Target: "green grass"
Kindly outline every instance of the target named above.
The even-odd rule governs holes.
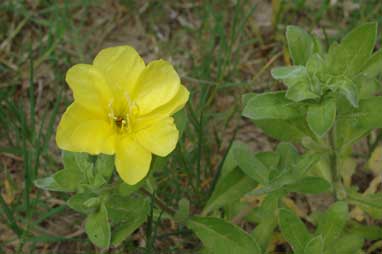
[[[146,4],[131,0],[108,3],[101,1],[8,1],[0,3],[0,36],[0,188],[3,194],[10,195],[4,185],[7,181],[14,193],[12,203],[7,202],[0,194],[0,219],[7,232],[0,239],[0,252],[11,253],[49,253],[57,247],[63,253],[83,253],[94,252],[94,248],[83,234],[65,237],[81,229],[82,217],[67,209],[65,204],[56,200],[65,200],[67,195],[44,192],[33,187],[33,179],[53,173],[61,167],[60,154],[54,143],[55,129],[57,122],[65,107],[71,100],[70,93],[64,81],[65,72],[71,65],[81,62],[89,62],[101,48],[116,44],[133,44],[146,59],[162,58],[171,60],[183,77],[183,82],[191,91],[191,99],[186,109],[187,125],[176,151],[166,160],[156,159],[155,183],[158,187],[157,194],[170,206],[176,208],[180,199],[186,196],[191,202],[191,210],[196,213],[200,211],[213,189],[222,165],[221,161],[233,140],[245,125],[240,119],[240,95],[247,91],[261,91],[265,89],[278,89],[279,85],[269,79],[269,69],[284,60],[282,37],[286,24],[297,24],[311,30],[316,29],[330,40],[340,37],[358,23],[371,20],[382,22],[382,4],[376,0],[361,4],[357,9],[347,12],[342,4],[331,6],[327,0],[313,7],[303,1],[290,1],[277,8],[277,0],[271,13],[273,24],[265,27],[256,20],[261,8],[249,0],[233,1],[188,1],[173,3],[169,1],[154,1]],[[188,230],[181,227],[169,231],[165,222],[156,220],[154,215],[140,236],[146,235],[147,246],[142,253],[168,253],[164,246],[171,246],[171,253],[194,253],[199,244]],[[115,252],[135,249],[135,242],[131,239]],[[174,243],[171,237],[177,237],[178,243]]]

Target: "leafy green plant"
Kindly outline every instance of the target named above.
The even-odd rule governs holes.
[[[349,205],[355,205],[376,218],[381,218],[378,212],[380,208],[379,193],[366,195],[357,192],[357,188],[344,185],[343,180],[346,176],[346,161],[350,156],[353,144],[371,133],[374,129],[382,127],[382,118],[378,112],[382,106],[381,96],[375,96],[379,90],[377,79],[382,70],[381,50],[373,53],[378,32],[376,23],[367,23],[356,28],[346,35],[340,43],[333,43],[327,51],[316,37],[295,26],[288,26],[286,34],[289,52],[293,62],[293,66],[277,67],[271,71],[273,77],[286,85],[287,91],[268,92],[260,94],[244,94],[243,99],[243,116],[250,119],[268,135],[281,141],[274,152],[261,152],[254,154],[246,144],[234,142],[227,156],[218,182],[202,214],[215,217],[223,213],[223,218],[234,223],[249,221],[258,224],[250,234],[261,248],[261,253],[268,253],[271,240],[278,228],[295,253],[361,253],[366,235],[347,228],[351,221],[349,215]],[[315,194],[332,192],[337,201],[324,212],[311,221],[313,227],[308,228],[292,210],[286,208],[286,203],[281,201],[290,193]],[[199,232],[201,228],[193,228],[211,253],[221,253],[220,249],[209,242],[217,240]],[[212,230],[217,230],[214,222],[205,220],[205,225]],[[254,208],[252,203],[255,198],[262,200],[261,206]],[[303,147],[304,153],[300,155],[295,146]],[[228,229],[220,227],[221,233],[226,234]],[[258,249],[252,248],[255,254]]]
[[[190,207],[190,201],[184,198],[179,201],[178,209],[173,209],[156,197],[152,174],[135,185],[129,185],[114,176],[114,157],[105,155],[91,156],[86,154],[63,152],[64,168],[52,176],[35,181],[36,186],[48,190],[74,193],[67,202],[68,206],[86,216],[85,229],[89,238],[95,245],[106,249],[120,244],[136,229],[146,222],[148,227],[154,227],[153,220],[167,218],[193,231],[203,244],[200,253],[271,253],[272,242],[279,231],[295,254],[344,254],[361,253],[365,239],[378,239],[379,229],[358,224],[350,218],[350,206],[356,206],[375,218],[382,219],[381,195],[377,193],[366,195],[358,191],[356,187],[344,183],[348,173],[346,161],[351,157],[352,145],[382,126],[382,117],[379,111],[382,107],[382,96],[376,96],[379,90],[377,79],[382,71],[382,51],[373,52],[377,36],[377,23],[366,23],[356,28],[346,35],[341,42],[332,44],[327,51],[318,38],[295,26],[288,26],[286,34],[289,52],[294,65],[274,68],[271,73],[273,77],[286,85],[287,90],[257,94],[244,94],[242,116],[250,119],[268,135],[280,141],[274,151],[253,153],[248,145],[234,141],[219,168],[217,180],[202,210],[196,213]],[[335,201],[326,211],[305,216],[306,223],[298,216],[286,200],[290,193],[311,194],[332,193]],[[185,118],[182,111],[175,117],[181,134],[185,125]],[[243,222],[256,226],[246,232],[238,226]],[[156,158],[151,167],[153,172],[162,161]],[[147,234],[149,243],[151,235]]]

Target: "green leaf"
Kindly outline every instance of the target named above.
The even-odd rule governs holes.
[[[360,91],[358,86],[353,80],[349,79],[341,79],[333,84],[332,86],[334,89],[338,89],[338,90],[349,102],[353,107],[357,108],[359,105],[359,95]]]
[[[307,243],[304,249],[304,254],[324,254],[324,244],[323,237],[320,235],[313,238],[308,242]]]
[[[243,147],[245,148],[247,146],[246,144],[239,141],[234,141],[231,146],[229,151],[228,152],[223,164],[220,176],[220,178],[224,177],[227,174],[235,169],[238,165],[234,155],[234,151]]]
[[[179,132],[179,138],[182,137],[184,131],[187,125],[188,120],[187,116],[186,111],[187,110],[183,109],[174,114],[174,118],[176,126]]]
[[[302,29],[296,26],[288,26],[287,28],[286,35],[289,51],[291,57],[295,65],[305,65],[309,58],[312,53],[313,53],[315,45],[313,38],[306,32]]]
[[[76,211],[81,213],[88,214],[94,211],[94,208],[90,207],[84,204],[91,199],[96,197],[98,196],[93,193],[89,192],[85,192],[83,193],[78,193],[74,195],[67,201],[67,205],[72,209]]]
[[[348,201],[349,203],[357,206],[366,212],[375,219],[381,219],[382,217],[382,193],[368,194],[366,195],[358,193],[354,190],[349,190],[348,193]]]
[[[241,101],[242,105],[246,105],[247,104],[249,100],[258,95],[257,93],[246,93],[241,96]]]
[[[381,95],[376,97],[370,98],[360,101],[360,105],[358,110],[353,111],[353,114],[348,114],[344,115],[344,117],[351,118],[356,121],[359,121],[359,125],[370,128],[381,128],[382,126],[382,116],[380,112],[380,110],[382,106],[382,99]]]
[[[118,185],[118,191],[119,195],[124,196],[122,197],[127,197],[134,193],[141,188],[144,182],[145,181],[141,181],[134,185],[129,185],[123,182]]]
[[[303,178],[295,183],[286,186],[285,188],[286,188],[288,192],[296,192],[308,194],[317,194],[330,191],[331,187],[331,184],[327,181],[320,177],[308,176]]]
[[[271,182],[263,187],[258,188],[248,193],[250,195],[261,195],[281,190],[287,190],[287,186],[293,185],[302,179],[314,165],[318,162],[320,158],[320,154],[311,153],[307,153],[297,159],[294,164],[281,169],[277,171],[272,171],[270,177]]]
[[[349,77],[352,77],[358,74],[362,69],[364,65],[368,60],[374,48],[376,40],[377,32],[377,23],[367,23],[354,28],[350,33],[345,36],[339,45],[335,44],[332,45],[329,50],[327,66],[328,66],[330,72],[335,75],[345,75]]]
[[[292,144],[283,142],[277,145],[276,151],[280,156],[280,161],[279,166],[281,169],[285,169],[295,164],[298,159],[299,156],[297,151],[296,149]]]
[[[354,221],[351,221],[350,226],[350,227],[346,230],[352,234],[356,234],[365,239],[374,241],[380,239],[380,238],[382,235],[382,229],[380,226],[374,225],[365,225],[358,223]]]
[[[240,199],[243,195],[256,188],[257,184],[254,180],[243,173],[240,169],[237,168],[232,171],[219,180],[212,194],[203,210],[202,214],[205,215],[214,210],[215,209],[234,202]]]
[[[128,237],[139,227],[146,221],[150,208],[149,200],[145,199],[141,199],[139,204],[130,204],[126,209],[123,214],[124,214],[125,219],[123,223],[119,223],[115,230],[113,232],[112,239],[111,241],[113,246],[118,246]]]
[[[152,161],[150,169],[151,173],[163,172],[166,168],[168,163],[169,157],[170,156],[164,157],[155,156]]]
[[[258,182],[258,183],[265,184],[268,182],[269,172],[268,168],[258,159],[256,157],[249,147],[247,146],[241,146],[234,150],[234,155],[239,167],[243,172],[254,180]]]
[[[261,209],[262,214],[260,222],[252,232],[251,234],[257,241],[261,247],[264,254],[267,249],[267,247],[273,235],[274,230],[277,225],[277,214],[276,212],[279,205],[280,193],[274,193],[267,196],[263,202],[260,209]]]
[[[380,85],[379,81],[375,78],[370,78],[364,75],[359,75],[354,80],[354,82],[358,85],[359,89],[359,98],[360,100],[365,99],[369,99],[367,98],[373,97],[378,94],[382,91],[382,87]]]
[[[312,152],[308,152],[299,157],[298,160],[296,162],[293,166],[293,171],[296,175],[297,176],[305,176],[310,169],[321,159],[321,154]]]
[[[310,78],[311,84],[311,89],[317,94],[322,95],[328,79],[327,73],[325,70],[325,64],[324,60],[320,55],[316,53],[311,56],[308,61],[306,65],[306,68]]]
[[[325,52],[325,48],[319,37],[318,37],[315,35],[310,35],[313,37],[314,43],[314,53],[321,55],[323,55]]]
[[[272,137],[281,141],[290,142],[294,142],[299,143],[304,137],[312,135],[306,122],[305,117],[289,120],[280,120],[276,119],[268,120],[257,120],[253,122],[260,128],[268,135]]]
[[[60,170],[53,175],[48,177],[37,179],[33,183],[39,188],[48,190],[52,191],[73,192],[77,190],[80,184],[82,179],[82,173],[77,171],[64,169]]]
[[[316,99],[320,97],[320,95],[313,92],[311,87],[312,85],[309,80],[305,77],[297,80],[289,80],[285,81],[285,83],[288,87],[287,94],[286,92],[286,97],[290,99],[291,100],[298,102],[305,100],[312,99]]]
[[[322,72],[324,71],[324,67],[325,65],[324,60],[320,55],[316,53],[317,54],[313,54],[309,59],[306,65],[306,68],[309,74],[313,75],[317,75],[318,77],[322,78]]]
[[[279,225],[283,236],[288,242],[296,253],[303,253],[305,247],[311,238],[311,235],[302,221],[291,211],[287,209],[279,209]]]
[[[335,120],[336,114],[336,101],[333,99],[327,99],[329,100],[324,100],[319,104],[313,104],[308,107],[307,116],[307,121],[310,128],[317,136],[321,137],[326,134],[333,125]]]
[[[372,55],[363,67],[362,72],[365,75],[370,78],[375,78],[382,73],[382,50],[380,50],[378,51]]]
[[[367,99],[360,100],[359,108],[355,109],[344,100],[338,100],[339,105],[337,107],[338,111],[337,116],[336,130],[336,134],[338,147],[349,145],[360,139],[373,129],[382,127],[382,114],[380,114],[380,109],[382,106],[382,96],[377,96],[375,97],[371,97]]]
[[[85,153],[80,153],[65,151],[63,151],[63,157],[64,169],[66,169],[76,171],[84,172],[92,168],[93,167],[90,161],[89,160],[89,155]]]
[[[295,118],[303,116],[304,112],[299,104],[295,102],[288,100],[285,96],[285,92],[272,92],[268,93],[265,93],[254,96],[250,99],[244,108],[242,115],[249,118],[253,120],[274,119],[288,119]]]
[[[280,161],[280,156],[278,153],[274,152],[257,152],[255,156],[269,171],[276,170]]]
[[[320,217],[317,230],[317,234],[321,234],[324,239],[325,246],[331,246],[335,242],[338,237],[340,237],[343,231],[349,215],[348,212],[348,205],[344,202],[336,202]]]
[[[63,187],[66,191],[73,192],[77,190],[80,185],[82,181],[82,175],[80,171],[69,169],[64,169],[55,173],[53,177],[59,186]]]
[[[288,66],[286,67],[278,67],[271,70],[271,73],[274,78],[278,80],[282,80],[288,88],[286,95],[287,98],[293,101],[298,102],[309,99],[314,99],[320,97],[320,91],[318,91],[315,83],[312,83],[312,79],[304,66]]]
[[[92,243],[99,247],[104,248],[108,248],[110,244],[111,236],[111,232],[110,225],[108,219],[108,213],[106,207],[102,204],[98,212],[88,215],[85,222],[85,229],[88,236]]]
[[[95,168],[96,174],[102,176],[105,180],[106,182],[109,181],[114,171],[114,156],[106,155],[102,154],[97,156],[97,159],[95,164]]]
[[[257,243],[253,238],[240,228],[222,219],[209,217],[193,217],[188,223],[188,227],[195,232],[195,233],[209,251],[214,254],[231,254],[235,253],[246,254],[260,254],[261,252],[260,248]]]
[[[358,235],[354,234],[348,234],[343,236],[336,240],[335,244],[331,245],[328,249],[329,249],[327,253],[344,254],[353,254],[358,253],[360,252],[363,246],[364,241],[363,238]]]
[[[190,214],[190,203],[188,199],[184,198],[182,198],[181,200],[180,198],[179,204],[178,202],[179,207],[176,213],[174,218],[177,222],[182,223],[186,222]]]
[[[58,184],[54,177],[54,175],[48,177],[36,179],[34,182],[35,186],[41,189],[52,191],[61,191],[63,192],[68,191],[63,187]]]
[[[349,55],[346,63],[342,63],[346,65],[346,74],[356,74],[359,72],[363,65],[369,58],[375,46],[377,35],[377,23],[373,22],[361,25],[352,30],[350,33],[345,36],[341,42],[341,47],[343,47]]]
[[[121,223],[126,222],[136,215],[136,210],[140,207],[149,207],[148,200],[137,195],[133,195],[128,197],[126,197],[115,195],[111,195],[107,201],[106,204],[107,209],[110,220],[113,224],[117,224]],[[148,214],[146,212],[145,216]]]
[[[306,68],[303,66],[283,66],[281,67],[277,67],[272,69],[271,72],[272,77],[277,80],[297,79],[298,78],[306,75]]]

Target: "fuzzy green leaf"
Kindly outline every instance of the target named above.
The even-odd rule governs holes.
[[[101,154],[102,155],[98,155],[97,158],[95,165],[95,169],[96,173],[104,178],[106,182],[109,181],[109,180],[112,175],[114,171],[114,156],[107,155]]]
[[[115,217],[115,213],[119,213],[123,219],[118,220],[119,222],[117,228],[113,232],[111,241],[113,246],[118,246],[139,227],[146,221],[150,208],[149,200],[145,199],[136,199],[136,202],[125,202],[126,206],[121,207],[117,208],[115,206],[111,208]],[[118,209],[118,211],[115,210]]]
[[[371,22],[359,26],[354,29],[348,34],[344,37],[340,44],[346,51],[349,55],[346,63],[342,63],[346,66],[346,74],[351,75],[357,74],[362,67],[364,63],[368,60],[375,46],[377,35],[377,23]]]
[[[317,136],[321,137],[326,134],[333,125],[335,121],[336,113],[336,101],[333,99],[323,100],[320,104],[313,104],[308,107],[307,116],[307,121],[310,128]]]
[[[188,120],[186,112],[186,110],[184,109],[181,110],[175,113],[174,118],[176,126],[179,132],[179,137],[182,137],[184,131],[187,125]]]
[[[364,243],[364,241],[362,237],[358,235],[354,234],[348,234],[341,237],[332,245],[328,247],[328,249],[327,253],[340,254],[349,254],[362,253],[360,252]]]
[[[370,131],[375,128],[382,128],[382,114],[379,112],[382,107],[382,96],[376,96],[361,100],[358,108],[356,109],[354,108],[344,100],[338,100],[339,105],[337,107],[336,137],[337,138],[336,142],[339,147],[349,145],[353,143],[358,140],[365,135]]]
[[[362,73],[368,77],[370,78],[374,78],[381,74],[382,72],[382,50],[379,50],[370,57],[370,58],[366,63],[362,70]]]
[[[80,185],[82,181],[82,174],[80,171],[69,169],[64,169],[57,172],[53,175],[53,177],[57,184],[67,191],[72,192],[76,191]]]
[[[305,247],[311,238],[311,235],[304,224],[291,210],[285,209],[279,209],[279,224],[282,234],[291,246],[296,253],[303,253]]]
[[[324,244],[323,237],[320,235],[313,238],[308,242],[307,243],[304,249],[304,254],[323,254],[324,252]]]
[[[271,119],[273,120],[255,120],[254,123],[260,128],[268,135],[281,141],[290,142],[296,142],[296,143],[300,142],[304,137],[313,135],[310,130],[306,122],[305,117],[300,118],[287,120]]]
[[[89,155],[85,153],[78,153],[66,151],[63,151],[63,157],[64,169],[66,169],[76,171],[84,172],[92,168],[93,166],[91,162],[89,160]]]
[[[295,147],[291,144],[282,142],[277,145],[276,152],[280,155],[280,159],[279,168],[283,170],[287,168],[291,167],[291,165],[295,164],[299,156],[297,151]]]
[[[261,216],[260,222],[256,227],[251,233],[251,234],[257,241],[261,247],[264,254],[272,237],[275,228],[277,224],[277,214],[276,212],[279,204],[280,194],[278,193],[274,193],[267,196],[263,202],[260,209],[261,209],[263,216]]]
[[[239,141],[234,141],[231,146],[229,151],[228,152],[223,164],[220,176],[221,178],[225,176],[227,174],[235,169],[238,165],[234,155],[234,151],[238,149],[243,149],[248,146],[246,144]]]
[[[257,242],[249,235],[239,227],[228,222],[222,219],[209,217],[193,217],[187,224],[190,229],[194,231],[197,236],[198,236],[209,251],[214,254],[232,254],[236,253],[245,254],[260,254],[261,252],[260,248]]]
[[[108,213],[106,207],[102,204],[98,212],[88,215],[85,222],[85,229],[88,236],[92,243],[99,247],[104,248],[108,248],[110,244],[111,236],[111,232],[110,225],[108,219]]]
[[[174,218],[177,222],[182,223],[186,222],[190,214],[190,203],[188,199],[184,198],[182,198],[178,203],[179,207],[176,213]]]
[[[287,98],[293,101],[297,102],[309,99],[319,98],[319,94],[317,94],[315,89],[314,84],[311,83],[311,79],[305,67],[303,66],[289,66],[287,67],[278,67],[271,70],[271,73],[274,78],[278,80],[282,80],[288,88],[286,95],[286,99]]]
[[[283,66],[281,67],[277,67],[272,69],[271,72],[272,77],[277,80],[297,79],[298,78],[306,75],[306,68],[303,66]]]
[[[254,96],[250,99],[244,108],[242,115],[249,118],[253,120],[272,119],[288,119],[295,118],[303,116],[304,112],[300,105],[295,102],[288,100],[285,96],[285,92],[272,92],[268,93],[265,93]]]
[[[356,205],[366,212],[372,217],[376,219],[381,219],[382,217],[382,193],[369,194],[365,195],[359,193],[353,190],[349,190],[348,193],[348,202],[351,204]]]
[[[335,203],[320,217],[317,230],[317,234],[321,234],[323,236],[325,245],[326,247],[331,246],[335,242],[338,237],[340,237],[343,231],[349,215],[348,212],[348,206],[344,201]]]
[[[248,146],[241,146],[234,150],[234,155],[236,162],[237,160],[238,165],[243,172],[257,182],[262,184],[266,184],[268,182],[269,174],[269,170],[255,155]]]
[[[357,27],[354,29],[344,37],[340,44],[334,44],[330,47],[328,57],[328,61],[327,65],[331,73],[335,75],[345,75],[349,77],[353,77],[361,71],[364,65],[368,60],[375,46],[376,39],[377,33],[377,23],[367,23]]]
[[[219,179],[218,183],[215,188],[212,194],[203,210],[202,214],[207,214],[215,209],[234,202],[238,200],[245,194],[257,187],[257,182],[252,179],[242,172],[239,168],[235,168],[235,169],[224,176],[223,178]]]
[[[51,176],[42,178],[40,178],[35,180],[34,183],[35,186],[41,189],[52,191],[61,191],[65,192],[66,191],[70,191],[63,187],[58,184],[54,177],[54,175]]]
[[[313,38],[306,32],[302,29],[296,26],[288,26],[287,28],[286,35],[289,51],[291,57],[295,65],[305,65],[309,58],[312,53],[313,53],[315,45]]]
[[[90,199],[97,197],[94,193],[86,192],[82,193],[78,193],[74,195],[67,201],[67,205],[74,210],[81,213],[88,214],[94,211],[94,208],[87,206],[85,203]]]
[[[288,192],[296,192],[308,194],[317,194],[330,191],[331,185],[328,181],[320,177],[308,176],[300,180],[295,183],[285,186]]]

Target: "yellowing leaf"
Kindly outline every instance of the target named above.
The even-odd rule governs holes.
[[[372,170],[375,175],[381,174],[382,172],[382,146],[378,146],[373,152],[368,162],[368,167]]]

